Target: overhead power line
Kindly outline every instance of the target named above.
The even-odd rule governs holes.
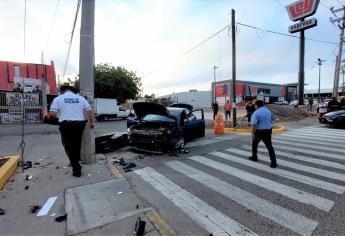
[[[61,0],[57,0],[57,2],[55,8],[54,13],[51,24],[49,28],[49,30],[46,43],[45,46],[44,51],[46,51],[49,45],[49,42],[51,37],[52,31],[54,27],[55,22],[58,8]]]
[[[186,51],[180,55],[176,57],[164,64],[151,71],[147,73],[140,77],[143,78],[162,69],[167,66],[173,63],[183,57],[190,53],[196,49],[201,46],[208,41],[213,38],[220,33],[225,30],[229,28],[229,25],[226,26],[212,35],[200,42],[196,45],[190,49]]]
[[[74,18],[72,30],[70,39],[69,44],[68,50],[65,63],[62,79],[64,79],[64,78],[67,68],[69,60],[70,52],[73,39],[74,34],[77,21],[80,7],[81,3],[81,0],[78,0],[77,6],[75,14],[75,18]]]
[[[245,24],[238,22],[235,23],[238,25],[240,25],[245,27],[250,28],[257,30],[259,30],[265,32],[279,35],[283,36],[292,37],[290,38],[295,38],[299,39],[301,37],[297,36],[288,34],[266,29],[253,26]],[[332,44],[337,45],[339,43],[329,41],[325,41],[316,39],[308,38],[304,38],[307,40],[321,43]]]

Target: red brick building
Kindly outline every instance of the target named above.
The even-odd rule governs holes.
[[[25,83],[29,86],[40,86],[42,77],[45,76],[47,79],[47,84],[49,88],[48,94],[53,95],[57,95],[56,76],[54,64],[52,60],[50,65],[41,64],[25,63],[4,61],[0,61],[0,91],[17,91],[19,90],[18,86],[23,88],[23,85],[19,85],[24,78]],[[20,77],[16,76],[16,70],[19,70]]]

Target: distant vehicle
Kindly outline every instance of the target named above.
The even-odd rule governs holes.
[[[125,119],[129,116],[129,111],[122,107],[117,105],[117,100],[115,99],[94,98],[94,104],[95,118],[99,121],[107,120],[115,118],[121,118]]]
[[[274,103],[274,104],[279,105],[288,105],[290,104],[286,101],[277,101],[275,102]]]
[[[326,113],[323,117],[323,123],[326,123],[337,127],[341,127],[345,128],[345,110],[342,110],[333,112]]]
[[[205,123],[203,109],[193,110],[193,106],[186,104],[175,104],[169,107],[158,104],[141,102],[139,103],[134,103],[133,106],[134,113],[131,113],[127,121],[128,131],[128,135],[131,147],[138,150],[158,153],[162,153],[165,151],[182,149],[187,141],[205,136]]]

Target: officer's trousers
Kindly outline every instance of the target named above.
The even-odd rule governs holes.
[[[86,124],[86,121],[64,121],[60,124],[59,131],[60,129],[62,143],[64,147],[66,153],[70,161],[74,173],[78,174],[81,172],[80,159],[81,144],[83,132]]]
[[[257,151],[259,142],[262,140],[267,148],[269,152],[270,158],[272,164],[276,164],[276,158],[274,149],[272,145],[271,137],[272,133],[272,129],[264,129],[260,130],[256,130],[255,133],[255,137],[252,143],[252,157],[255,159],[257,159]]]

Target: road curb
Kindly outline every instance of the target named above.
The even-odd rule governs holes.
[[[18,165],[20,157],[18,156],[8,156],[1,159],[7,159],[7,160],[0,168],[0,190],[2,189],[10,177],[12,176],[16,169]]]
[[[227,133],[245,133],[249,134],[253,131],[252,130],[248,128],[249,129],[237,128],[224,128],[224,132]],[[283,132],[287,130],[284,126],[280,126],[276,128],[271,129],[274,134]]]
[[[151,222],[160,234],[160,235],[165,236],[175,236],[176,234],[175,232],[167,223],[156,210],[154,210],[147,212],[146,215]]]

